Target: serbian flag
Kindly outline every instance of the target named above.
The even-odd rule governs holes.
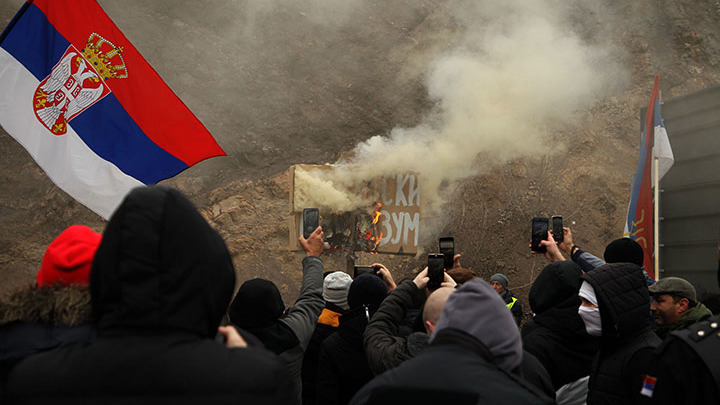
[[[674,159],[667,133],[660,112],[659,85],[659,79],[656,74],[654,84],[647,110],[640,151],[624,232],[624,236],[634,239],[644,248],[644,266],[650,278],[655,278],[655,273],[653,256],[654,248],[654,214],[653,195],[654,175],[652,167],[653,158],[658,158],[658,170],[659,178],[663,177],[673,164]]]
[[[0,36],[0,125],[26,149],[54,183],[74,198],[98,214],[107,219],[131,188],[144,184],[152,184],[175,175],[192,165],[210,157],[225,155],[208,131],[163,81],[104,12],[95,0],[28,0]]]

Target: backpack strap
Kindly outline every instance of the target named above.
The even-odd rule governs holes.
[[[715,315],[706,321],[697,323],[692,325],[686,329],[671,332],[672,335],[680,339],[684,342],[697,353],[699,357],[706,365],[712,374],[718,388],[720,391],[720,315]]]

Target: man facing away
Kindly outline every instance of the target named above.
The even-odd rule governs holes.
[[[429,404],[447,403],[458,404],[506,404],[515,403],[530,404],[553,403],[550,399],[543,396],[535,388],[521,380],[518,369],[521,364],[523,354],[519,331],[504,302],[488,283],[480,279],[473,279],[449,296],[431,336],[430,344],[417,356],[378,376],[357,393],[350,404],[390,404],[394,403]]]
[[[231,257],[221,236],[212,229],[188,199],[178,191],[162,186],[133,188],[110,218],[92,265],[90,277],[90,294],[97,339],[93,342],[63,347],[26,358],[11,371],[7,385],[8,403],[49,403],[56,404],[103,403],[202,404],[223,403],[292,403],[291,388],[284,364],[267,350],[253,348],[230,348],[214,339],[221,329],[232,343],[239,337],[219,325],[233,294],[235,275]]]
[[[306,240],[301,234],[299,241],[307,255],[302,262],[302,282],[299,296],[291,307],[286,310],[282,297],[277,287],[272,281],[259,278],[248,280],[242,284],[230,306],[229,317],[231,323],[249,332],[258,338],[267,349],[275,353],[284,361],[292,379],[294,395],[298,404],[302,399],[302,382],[301,377],[303,357],[325,303],[322,296],[323,286],[322,272],[323,264],[320,258],[324,248],[323,233],[322,228],[318,226]]]

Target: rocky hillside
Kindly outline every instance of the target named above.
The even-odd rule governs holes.
[[[545,265],[545,259],[530,254],[528,247],[530,217],[562,214],[575,232],[576,242],[588,251],[601,253],[606,242],[621,235],[639,144],[640,110],[647,102],[655,73],[659,75],[664,100],[720,83],[720,3],[712,0],[575,2],[570,10],[557,2],[544,2],[544,10],[523,10],[500,2],[430,1],[363,2],[356,6],[331,6],[319,1],[285,2],[134,0],[119,2],[99,0],[109,15],[223,146],[229,156],[203,162],[165,183],[185,191],[229,243],[240,281],[257,276],[277,281],[288,304],[298,292],[300,253],[288,251],[288,168],[291,164],[336,162],[340,157],[352,158],[355,145],[376,135],[389,136],[394,128],[417,128],[448,111],[452,82],[441,85],[432,81],[445,54],[468,55],[487,69],[479,95],[493,95],[498,106],[511,97],[527,94],[513,122],[524,131],[504,131],[498,139],[487,140],[498,149],[482,149],[470,160],[471,171],[442,182],[444,201],[437,226],[423,235],[424,248],[433,249],[440,233],[456,236],[456,250],[463,254],[463,264],[486,276],[499,271],[509,276],[512,288],[523,301],[534,277]],[[0,129],[0,267],[3,291],[33,280],[45,247],[63,228],[78,222],[102,231],[105,222],[55,187],[18,143]],[[529,55],[540,46],[549,46],[546,53],[569,48],[583,51],[572,57],[559,52],[545,67],[542,58],[518,65],[494,64],[493,55]],[[400,280],[422,265],[422,257],[374,255],[357,260],[387,262]],[[541,18],[551,36],[549,42],[526,44],[522,38],[541,40],[544,36],[503,24],[514,19],[533,21]],[[7,0],[0,5],[0,25],[6,25],[23,0]],[[594,61],[598,71],[561,70],[575,64],[574,56]],[[347,257],[337,256],[326,259],[327,268],[345,269]],[[467,136],[448,142],[459,151],[473,143]],[[525,128],[540,112],[543,119],[535,135]],[[489,125],[506,112],[484,115],[480,125]],[[523,140],[538,147],[515,154],[503,152],[522,148]],[[488,38],[508,38],[506,49],[489,43]],[[581,87],[597,88],[593,95],[582,93]],[[553,110],[566,112],[554,117]]]

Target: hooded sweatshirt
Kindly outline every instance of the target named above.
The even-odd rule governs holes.
[[[449,297],[431,339],[431,344],[415,357],[378,376],[359,391],[350,404],[381,403],[453,403],[524,404],[555,403],[526,383],[522,382],[514,372],[520,366],[523,355],[519,332],[511,314],[501,298],[493,288],[483,280],[478,278],[467,282]]]
[[[448,298],[430,341],[432,343],[438,333],[446,328],[450,328],[462,331],[475,338],[488,348],[498,366],[502,369],[509,372],[515,370],[520,364],[522,360],[522,345],[520,335],[513,319],[508,313],[507,308],[502,299],[492,287],[483,280],[479,279],[474,279],[465,284]]]
[[[596,340],[587,334],[584,324],[578,313],[579,302],[578,293],[581,282],[581,270],[577,264],[569,261],[553,262],[545,267],[535,280],[529,292],[529,302],[535,317],[525,324],[521,332],[525,349],[537,357],[549,373],[556,391],[564,385],[577,380],[590,374],[592,361],[598,349]]]
[[[213,339],[232,295],[235,277],[231,258],[223,240],[208,224],[186,197],[177,191],[163,186],[138,187],[129,193],[109,221],[94,260],[90,277],[91,303],[98,336],[93,343],[56,349],[25,359],[14,368],[8,379],[7,392],[11,401],[70,403],[150,402],[155,403],[222,403],[248,401],[275,403],[291,403],[288,374],[279,360],[269,352],[261,349],[229,349]]]

